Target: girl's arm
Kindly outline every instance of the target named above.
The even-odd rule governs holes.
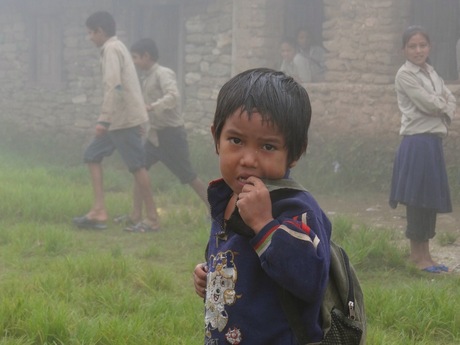
[[[419,110],[428,116],[442,117],[450,111],[450,107],[448,106],[448,102],[443,96],[443,94],[436,94],[434,91],[430,92],[423,86],[419,78],[414,73],[407,71],[400,71],[396,77],[395,83],[397,91],[402,92],[412,101]]]

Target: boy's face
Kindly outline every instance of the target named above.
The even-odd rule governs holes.
[[[264,179],[279,179],[284,177],[288,166],[288,154],[285,144],[284,136],[279,132],[278,128],[267,123],[262,123],[262,118],[260,114],[255,111],[249,120],[247,112],[241,113],[241,110],[237,110],[227,119],[224,125],[219,140],[215,138],[217,151],[219,155],[221,173],[224,180],[236,194],[240,193],[248,177],[252,176]],[[213,136],[216,130],[212,128]],[[294,166],[296,162],[293,162],[290,167]]]
[[[284,60],[289,62],[293,61],[295,54],[296,54],[295,49],[292,45],[287,42],[283,42],[281,45],[281,55],[283,59]]]
[[[142,70],[148,70],[151,66],[153,64],[149,54],[147,53],[141,54],[134,52],[131,53],[133,61],[137,68],[141,69]]]
[[[104,43],[109,39],[103,30],[99,28],[95,30],[89,29],[88,27],[88,36],[91,41],[98,47],[102,47]]]
[[[303,30],[301,31],[299,31],[297,37],[297,41],[298,45],[304,49],[306,49],[309,47],[310,43],[310,39],[309,34],[307,31]]]

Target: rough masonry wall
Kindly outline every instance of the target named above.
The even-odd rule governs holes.
[[[393,86],[394,75],[403,61],[400,51],[401,34],[407,24],[409,0],[325,0],[324,45],[329,51],[327,59],[328,72],[325,83],[305,85],[313,103],[313,127],[325,133],[397,136],[400,118]],[[27,131],[49,131],[67,136],[84,132],[90,134],[102,100],[98,52],[87,38],[84,22],[88,15],[98,9],[113,10],[113,0],[99,0],[96,6],[88,1],[68,1],[59,14],[63,24],[63,66],[64,80],[61,88],[53,89],[32,85],[29,80],[29,38],[27,25],[28,17],[16,6],[3,7],[0,13],[0,100],[0,120],[4,123],[10,122]],[[219,88],[232,76],[248,68],[259,67],[275,67],[279,59],[279,43],[284,25],[283,0],[196,0],[184,2],[182,15],[183,23],[183,80],[178,81],[183,85],[184,117],[189,131],[208,135]],[[460,100],[459,85],[450,85],[451,89]],[[452,134],[457,137],[458,125],[456,120],[452,127]]]
[[[0,29],[2,33],[0,41],[0,83],[0,91],[2,96],[0,99],[1,119],[3,123],[12,123],[24,131],[40,132],[44,131],[66,136],[86,131],[93,126],[102,100],[98,51],[88,39],[84,23],[88,14],[98,9],[106,7],[103,3],[99,2],[100,7],[91,7],[79,2],[69,4],[59,12],[59,18],[64,23],[62,32],[63,54],[63,71],[64,79],[61,85],[50,87],[35,85],[30,79],[30,34],[27,25],[29,16],[34,14],[21,11],[19,6],[9,6],[7,12],[4,8],[0,15]]]
[[[218,90],[232,75],[232,31],[233,7],[231,1],[223,0],[218,0],[204,3],[199,6],[192,4],[184,9],[185,27],[184,69],[185,73],[184,88],[184,116],[187,129],[200,133],[208,134],[215,108]]]
[[[408,22],[409,0],[354,0],[348,1],[324,0],[325,20],[323,27],[324,46],[328,50],[327,63],[328,73],[326,77],[328,82],[336,82],[376,84],[392,84],[395,74],[402,62],[402,57],[400,43],[402,33]]]

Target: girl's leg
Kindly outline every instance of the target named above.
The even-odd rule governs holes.
[[[437,214],[434,210],[414,207],[412,206],[407,206],[407,226],[406,235],[410,241],[410,247],[411,251],[410,255],[410,259],[418,268],[423,269],[428,267],[437,265],[431,256],[429,246],[429,240],[434,237],[435,233],[436,219]]]

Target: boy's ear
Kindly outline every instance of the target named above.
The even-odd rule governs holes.
[[[211,131],[213,138],[215,146],[216,153],[219,154],[219,146],[218,141],[215,134],[215,129],[214,125],[211,125]]]

